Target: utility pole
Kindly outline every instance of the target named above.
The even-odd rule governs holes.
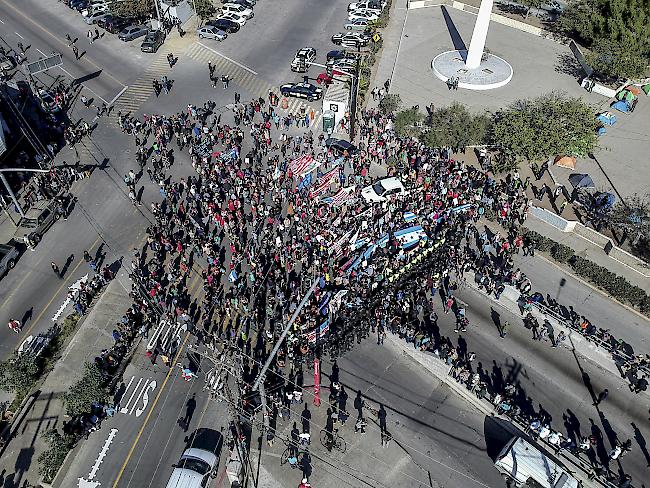
[[[317,277],[297,307],[280,337],[271,352],[253,385],[252,390],[259,389],[260,382],[263,382],[266,373],[275,356],[280,348],[292,326],[300,312],[311,296],[316,287],[319,283],[321,277]]]

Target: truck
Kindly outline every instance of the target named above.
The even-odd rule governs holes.
[[[495,461],[495,468],[505,477],[513,481],[517,487],[530,486],[537,488],[578,488],[578,481],[561,465],[559,461],[521,437],[513,437],[503,448]]]
[[[6,272],[14,267],[20,253],[16,246],[11,243],[5,244],[0,244],[0,277],[4,276]]]

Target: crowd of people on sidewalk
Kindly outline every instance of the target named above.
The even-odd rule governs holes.
[[[506,283],[517,286],[525,295],[532,289],[529,279],[513,266],[513,254],[534,249],[519,231],[528,211],[527,182],[514,173],[499,180],[488,172],[452,158],[450,149],[433,150],[413,139],[398,138],[386,117],[373,109],[362,112],[359,149],[351,153],[328,148],[322,135],[317,138],[310,131],[292,136],[280,126],[272,98],[236,105],[234,126],[223,123],[214,101],[171,115],[145,115],[141,119],[118,113],[119,126],[136,142],[141,175],[151,159],[147,173],[158,186],[161,200],[150,204],[155,221],[147,230],[147,244],[136,252],[132,269],[147,298],[168,317],[193,321],[199,338],[214,338],[237,349],[250,360],[243,370],[244,394],[251,412],[260,407],[249,387],[289,318],[296,312],[298,299],[313,290],[297,317],[268,374],[281,379],[277,407],[271,409],[271,424],[276,426],[288,398],[300,397],[302,369],[311,367],[314,357],[327,353],[333,360],[372,332],[380,345],[387,331],[400,335],[421,349],[429,349],[454,366],[458,377],[470,382],[482,396],[489,394],[505,410],[512,385],[494,385],[475,379],[471,354],[438,333],[436,295],[440,296],[443,312],[455,314],[458,332],[470,326],[463,303],[455,297],[458,281],[471,269],[486,292],[499,294]],[[388,176],[398,176],[408,192],[373,205],[364,201],[360,189],[372,182],[371,173],[377,164],[388,168]],[[195,174],[174,181],[169,175],[177,151],[187,151]],[[203,287],[202,302],[193,301],[187,282],[196,273],[200,273]],[[492,232],[477,225],[480,216],[491,213],[505,231]],[[156,353],[173,359],[177,344],[157,344]],[[415,242],[403,240],[400,230],[415,225],[419,228]],[[363,431],[363,413],[357,419]]]

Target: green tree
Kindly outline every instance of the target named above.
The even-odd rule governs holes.
[[[500,148],[506,159],[539,161],[562,154],[577,156],[584,156],[593,151],[597,144],[596,123],[593,109],[580,98],[572,98],[558,92],[553,92],[535,99],[519,100],[507,108],[496,113],[493,121],[491,133],[491,142]]]
[[[422,131],[422,121],[424,120],[424,116],[417,107],[413,107],[401,111],[396,114],[394,124],[395,130],[400,137],[418,137]]]
[[[118,1],[113,3],[113,10],[116,15],[127,17],[148,17],[154,13],[155,9],[154,4],[154,0],[128,0],[126,1]]]
[[[558,29],[565,34],[576,38],[593,51],[589,56],[592,62],[596,62],[598,68],[603,74],[619,77],[633,77],[640,76],[650,63],[650,2],[646,0],[573,0],[562,13],[558,23]],[[622,56],[628,59],[620,63],[607,59],[611,55]]]
[[[15,354],[12,357],[5,361],[0,362],[0,388],[13,392],[21,394],[25,394],[32,387],[38,376],[39,372],[39,368],[34,358],[26,354]]]
[[[62,465],[68,452],[74,447],[74,439],[71,435],[65,434],[61,434],[55,429],[44,432],[43,436],[48,442],[49,448],[41,453],[38,458],[39,468],[39,473],[46,482],[51,482],[54,478]]]
[[[378,106],[382,114],[387,115],[392,114],[398,111],[402,103],[401,99],[399,94],[386,94],[380,101]]]
[[[611,211],[608,215],[608,224],[612,227],[622,231],[633,238],[633,245],[637,245],[640,239],[650,239],[650,194],[646,195],[642,197],[637,194],[616,203]]]
[[[105,376],[102,370],[96,364],[87,362],[84,366],[84,372],[82,378],[65,393],[64,397],[64,401],[66,408],[66,412],[69,416],[73,416],[88,412],[92,403],[105,401],[108,397],[108,393],[105,387]]]
[[[426,145],[433,148],[449,147],[456,148],[464,148],[470,145],[484,144],[491,121],[489,114],[485,113],[475,115],[469,112],[466,107],[455,101],[452,105],[434,110],[429,116],[427,122],[428,128],[422,138]]]
[[[198,16],[203,20],[208,19],[214,15],[217,10],[212,0],[194,0],[189,4],[195,9]]]

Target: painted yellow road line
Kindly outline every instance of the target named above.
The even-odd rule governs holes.
[[[25,337],[28,337],[33,328],[36,326],[49,307],[52,303],[57,297],[64,286],[68,285],[67,280],[64,279],[63,281],[52,297],[42,310],[41,312],[31,324],[29,328],[25,332]],[[67,276],[73,276],[76,271],[85,261],[81,260],[73,269]],[[96,240],[92,243],[89,249],[92,250],[99,241],[100,241],[101,237],[99,235]]]
[[[119,471],[113,484],[113,488],[117,488],[119,481],[120,481],[129,462],[150,419],[153,412],[165,388],[168,381],[176,367],[176,364],[185,347],[185,345],[190,335],[188,331],[185,336],[185,337],[177,354],[173,361],[171,366],[155,398],[133,443],[127,454],[127,456]]]

